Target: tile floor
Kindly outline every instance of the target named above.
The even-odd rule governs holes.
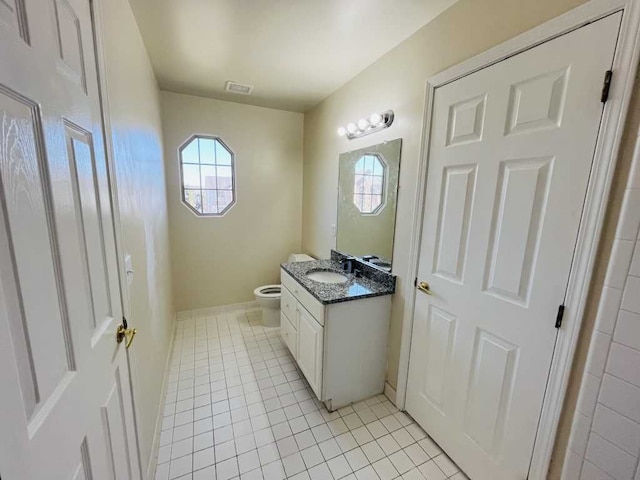
[[[397,410],[383,394],[331,413],[317,400],[280,338],[278,330],[261,327],[259,310],[239,308],[232,310],[180,314],[171,361],[155,479],[207,480],[250,479],[280,480],[286,478],[298,480],[388,480],[396,478],[411,480],[467,479],[456,466],[410,417]]]

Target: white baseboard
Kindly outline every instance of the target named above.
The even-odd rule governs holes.
[[[384,394],[395,406],[396,404],[396,390],[387,382],[385,382]]]
[[[164,406],[164,402],[170,368],[170,363],[173,353],[176,331],[177,314],[174,320],[165,366],[164,375],[162,384],[157,416],[156,423],[150,457],[147,466],[145,480],[153,480],[157,463],[159,444],[163,418]]]
[[[208,307],[189,310],[185,310],[177,312],[176,317],[178,321],[192,318],[195,316],[208,315],[214,314],[238,310],[251,310],[258,309],[259,305],[257,301],[251,301],[247,302],[244,302],[232,304]]]

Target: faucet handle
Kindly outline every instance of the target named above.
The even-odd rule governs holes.
[[[352,273],[353,271],[353,263],[352,259],[348,257],[345,257],[340,260],[340,264],[344,270],[348,273]]]

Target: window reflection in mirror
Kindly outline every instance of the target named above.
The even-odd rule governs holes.
[[[385,176],[386,169],[383,158],[378,155],[370,154],[363,154],[354,165],[354,188],[353,201],[359,211],[363,214],[376,214],[383,208]]]
[[[369,147],[341,154],[339,161],[339,181],[336,249],[343,253],[367,259],[373,264],[386,269],[391,269],[396,215],[397,196],[401,146],[402,140],[398,139]]]

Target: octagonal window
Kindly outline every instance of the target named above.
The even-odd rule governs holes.
[[[360,212],[364,214],[374,214],[379,212],[384,205],[384,191],[386,168],[384,162],[378,155],[370,154],[365,154],[355,163],[354,180],[354,203]]]
[[[220,216],[227,212],[235,202],[234,154],[219,138],[212,136],[193,136],[179,148],[179,154],[181,165],[182,195],[183,202],[198,215],[207,216]]]

